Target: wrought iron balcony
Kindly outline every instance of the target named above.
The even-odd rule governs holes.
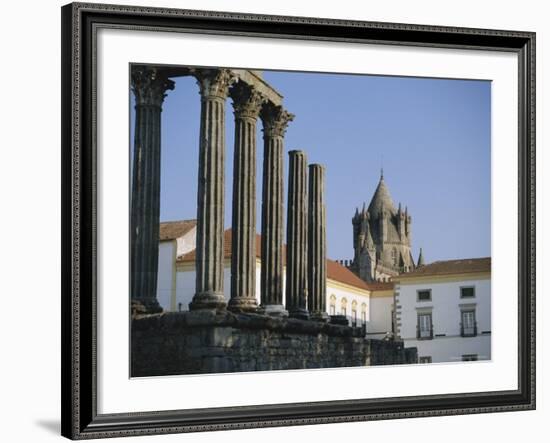
[[[462,322],[460,324],[460,335],[463,337],[470,337],[477,336],[478,332],[477,321],[475,321],[473,326],[468,326],[466,328]]]
[[[429,330],[423,329],[422,330],[418,324],[417,327],[417,339],[422,340],[428,340],[433,339],[433,325],[431,326]]]

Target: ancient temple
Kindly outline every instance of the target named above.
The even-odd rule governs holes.
[[[283,156],[286,128],[295,116],[284,108],[281,95],[268,84],[257,71],[233,69],[134,65],[131,71],[131,86],[136,99],[133,176],[131,194],[131,305],[132,309],[131,374],[136,377],[178,374],[362,366],[375,364],[410,363],[416,361],[416,349],[405,349],[401,342],[366,339],[367,310],[362,311],[362,326],[347,321],[347,305],[342,304],[342,316],[327,313],[327,282],[325,180],[325,166],[307,163],[305,151],[289,151],[286,239],[286,254],[283,246],[284,234]],[[161,114],[164,97],[176,86],[172,78],[190,75],[196,79],[201,102],[196,223],[183,229],[194,229],[194,282],[186,290],[191,299],[188,311],[164,312],[157,296],[159,278]],[[230,289],[228,301],[224,296],[224,269],[226,249],[224,229],[225,179],[225,133],[226,101],[232,99],[234,122],[233,193],[230,256]],[[260,120],[263,133],[260,258],[260,298],[256,299],[256,128]],[[351,302],[352,321],[357,318],[358,304]]]
[[[283,167],[284,137],[287,126],[295,117],[282,106],[282,95],[265,82],[259,71],[217,68],[136,66],[132,67],[131,84],[136,100],[136,120],[131,211],[131,294],[133,302],[147,313],[162,312],[156,296],[159,257],[160,161],[160,129],[162,104],[167,94],[175,85],[172,78],[192,75],[197,81],[201,102],[196,235],[196,280],[194,296],[189,306],[190,310],[228,310],[236,312],[259,312],[273,316],[290,316],[328,321],[325,298],[326,286],[326,226],[324,192],[324,167],[316,164],[308,165],[303,151],[290,151],[287,237],[288,241],[286,277],[288,294],[283,305]],[[226,101],[230,97],[233,103],[235,138],[233,169],[231,296],[227,304],[223,295],[225,128]],[[263,173],[261,227],[261,302],[259,307],[255,298],[256,178],[256,127],[259,119],[263,126]]]
[[[386,281],[390,278],[404,272],[408,272],[416,268],[411,252],[412,231],[411,226],[412,219],[408,212],[407,207],[403,210],[400,203],[396,209],[384,179],[383,172],[381,172],[380,180],[367,209],[365,203],[360,211],[357,207],[352,219],[353,233],[354,259],[348,267],[365,281]]]

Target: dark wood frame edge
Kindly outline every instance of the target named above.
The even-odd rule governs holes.
[[[62,435],[72,439],[80,439],[292,425],[523,410],[535,409],[535,33],[524,32],[295,17],[289,17],[93,4],[74,3],[62,7],[61,64],[62,140],[62,276],[62,381]],[[93,141],[95,91],[92,86],[93,29],[95,25],[218,33],[285,38],[295,38],[506,51],[517,52],[519,59],[519,255],[518,261],[519,283],[519,390],[381,399],[363,399],[340,401],[148,412],[97,415],[96,411],[95,358],[95,152]]]

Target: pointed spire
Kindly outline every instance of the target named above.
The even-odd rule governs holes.
[[[417,267],[425,266],[424,265],[424,260],[422,248],[420,248],[419,257],[418,256]]]
[[[388,212],[393,215],[397,212],[391,197],[388,189],[383,178],[383,170],[381,170],[380,180],[370,203],[368,207],[368,211],[373,219],[378,218],[384,210]]]
[[[364,215],[366,211],[366,204],[367,203],[363,202],[362,213]]]

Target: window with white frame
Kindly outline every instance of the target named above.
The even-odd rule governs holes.
[[[429,339],[433,338],[432,313],[423,312],[418,314],[417,322],[417,337],[421,339]]]
[[[461,336],[473,336],[477,335],[477,327],[476,322],[475,309],[462,309],[461,312]]]

